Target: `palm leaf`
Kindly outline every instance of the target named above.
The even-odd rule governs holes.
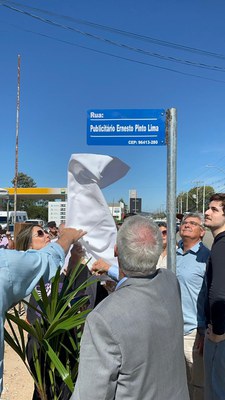
[[[16,325],[21,328],[28,333],[33,336],[36,337],[36,332],[33,326],[28,323],[25,321],[18,315],[17,316],[10,313],[6,312],[6,318],[10,326],[11,330],[13,329],[12,324],[9,322],[11,321],[15,323],[15,325]],[[14,330],[14,332],[16,337],[15,340],[19,342],[18,336],[16,334]]]
[[[33,354],[34,370],[28,369],[38,389],[41,400],[46,400],[50,387],[51,393],[51,399],[57,400],[61,398],[62,388],[58,382],[64,382],[72,393],[78,369],[78,364],[81,330],[89,310],[81,310],[88,301],[88,296],[83,295],[85,288],[94,282],[89,280],[73,290],[74,281],[79,276],[79,272],[87,268],[86,264],[81,266],[77,265],[72,272],[70,276],[65,279],[60,292],[59,291],[61,278],[58,271],[51,283],[51,296],[47,295],[46,288],[42,279],[39,283],[41,294],[41,298],[35,289],[32,293],[37,303],[37,307],[31,304],[27,304],[39,315],[32,326],[22,319],[21,319],[17,311],[14,311],[15,315],[6,313],[6,317],[12,334],[5,330],[5,340],[14,350],[20,356],[27,368],[29,368],[25,355],[26,353],[24,331],[36,340],[37,344],[33,346]],[[18,328],[18,334],[12,325],[16,324]]]
[[[72,393],[74,385],[70,375],[69,373],[60,360],[50,345],[48,341],[44,340],[43,343],[45,347],[47,353],[54,365],[57,370],[62,378],[62,379],[66,384]]]

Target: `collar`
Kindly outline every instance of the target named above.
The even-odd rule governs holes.
[[[115,290],[117,290],[122,284],[124,282],[128,279],[127,277],[123,277],[117,284]]]
[[[203,244],[201,240],[198,242],[188,250],[189,251],[184,252],[183,247],[183,242],[182,240],[179,244],[179,248],[177,250],[177,254],[179,254],[183,255],[188,253],[192,253],[196,254],[199,250],[200,248]]]
[[[128,280],[130,281],[128,282],[132,282],[133,280],[137,281],[143,279],[152,279],[159,273],[160,269],[157,269],[157,270],[150,274],[151,275],[147,275],[141,276],[143,275],[133,276],[126,277],[128,276],[126,276],[121,279],[116,286],[116,291],[119,287],[120,288],[121,285]]]

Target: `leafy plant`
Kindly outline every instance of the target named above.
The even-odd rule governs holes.
[[[69,276],[65,278],[61,288],[59,269],[51,282],[51,294],[48,298],[43,279],[39,282],[41,293],[40,297],[35,288],[32,293],[39,307],[23,301],[35,311],[38,315],[33,325],[20,318],[18,311],[14,307],[14,314],[10,313],[6,313],[6,318],[10,328],[10,333],[5,328],[5,341],[10,345],[23,361],[33,379],[41,400],[57,400],[61,399],[66,400],[70,398],[77,375],[80,339],[85,318],[88,312],[87,307],[88,298],[83,291],[94,281],[86,281],[73,290],[74,282],[78,279],[78,275],[86,268],[86,265],[77,265]],[[30,340],[32,340],[32,362],[28,363],[26,355],[26,347],[25,332],[27,332]],[[15,324],[18,329],[18,334],[15,329]]]

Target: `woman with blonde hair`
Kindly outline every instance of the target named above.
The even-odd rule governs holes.
[[[50,241],[49,234],[45,232],[41,226],[37,225],[26,225],[18,234],[16,240],[16,249],[25,251],[29,249],[39,250],[40,249],[47,245]]]

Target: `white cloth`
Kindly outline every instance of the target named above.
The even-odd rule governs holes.
[[[86,250],[87,258],[92,258],[89,264],[89,268],[96,259],[102,258],[107,262],[111,264],[117,264],[117,260],[114,256],[114,246],[116,242],[116,237],[117,231],[115,223],[101,189],[106,187],[123,177],[129,171],[129,166],[124,163],[119,159],[111,156],[94,154],[72,154],[69,162],[68,171],[68,200],[66,226],[84,230],[88,232],[81,241]]]

